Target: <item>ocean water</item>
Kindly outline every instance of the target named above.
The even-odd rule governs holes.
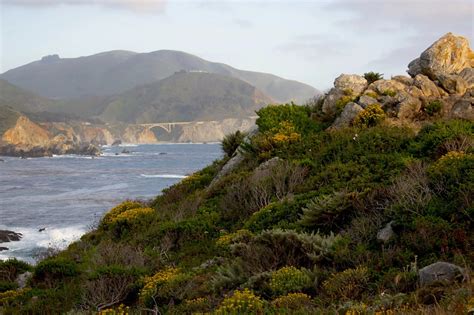
[[[159,144],[131,146],[104,147],[102,156],[93,158],[89,157],[72,155],[25,159],[6,157],[0,157],[5,162],[0,162],[0,228],[22,233],[23,237],[19,242],[0,243],[10,250],[0,252],[0,259],[14,257],[34,263],[35,253],[49,247],[63,248],[78,238],[97,223],[106,211],[121,201],[128,199],[138,199],[147,200],[157,195],[165,188],[179,181],[195,171],[201,169],[223,155],[219,144]],[[124,149],[130,153],[121,153]]]

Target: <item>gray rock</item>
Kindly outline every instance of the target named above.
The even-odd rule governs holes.
[[[382,241],[380,242],[386,243],[390,240],[395,236],[395,234],[392,228],[392,223],[393,225],[394,221],[392,221],[388,223],[387,222],[386,226],[377,232],[377,240]]]
[[[214,178],[208,187],[209,189],[215,185],[221,178],[230,173],[242,162],[245,158],[241,151],[240,147],[239,147],[231,158],[222,168]],[[259,128],[255,127],[251,130],[250,130],[246,137],[243,139],[243,143],[250,143],[250,139],[258,133],[258,129]]]
[[[458,118],[470,120],[474,120],[474,101],[471,97],[471,99],[467,98],[463,98],[456,102],[452,108],[450,113],[451,117],[456,118]]]
[[[386,95],[391,92],[397,94],[401,91],[405,91],[407,87],[406,85],[395,80],[378,80],[369,85],[369,89],[376,91],[378,94],[382,95]]]
[[[459,76],[463,78],[467,85],[467,89],[472,88],[474,87],[474,68],[464,68],[459,74]]]
[[[15,241],[19,241],[21,239],[22,235],[21,233],[17,233],[12,231],[6,230],[0,230],[0,243]]]
[[[367,106],[378,103],[377,99],[374,98],[366,95],[362,95],[359,99],[359,101],[357,102],[361,107],[365,109]]]
[[[420,55],[420,57],[412,61],[408,66],[409,68],[408,73],[413,77],[422,74],[426,75],[433,80],[437,79],[439,75],[448,74],[457,74],[466,68],[474,67],[474,52],[470,49],[468,39],[464,37],[454,35],[451,33],[447,33],[428,48]]]
[[[466,92],[468,85],[466,81],[461,76],[457,75],[444,75],[444,74],[438,76],[438,80],[443,88],[451,94],[463,94]]]
[[[334,87],[348,94],[355,96],[359,96],[367,87],[368,83],[366,79],[362,76],[354,74],[348,75],[350,74],[342,74],[334,80]]]
[[[339,128],[349,126],[357,115],[360,112],[364,110],[361,106],[355,103],[351,102],[344,107],[344,109],[341,114],[334,122],[331,127],[332,128]]]
[[[324,99],[323,103],[322,108],[323,113],[334,113],[336,110],[336,105],[337,101],[341,99],[344,95],[344,91],[334,88],[332,88],[329,92]]]
[[[9,248],[0,246],[0,253],[1,251],[5,251],[9,250]]]
[[[273,168],[275,166],[282,161],[282,159],[278,157],[274,157],[262,163],[253,171],[256,173],[263,172]]]
[[[422,74],[419,74],[415,76],[414,81],[414,85],[420,89],[425,97],[439,97],[441,96],[438,88],[434,82],[432,81],[426,76]]]
[[[434,283],[439,282],[451,283],[457,280],[462,281],[466,280],[466,271],[462,268],[456,265],[450,263],[444,262],[437,262],[423,268],[418,271],[419,280],[421,286],[425,286],[430,285]]]
[[[409,86],[413,85],[414,81],[413,78],[406,76],[400,75],[396,75],[398,76],[393,76],[391,79],[399,82],[405,85]]]
[[[28,280],[31,278],[32,274],[31,272],[27,271],[17,276],[16,280],[15,280],[18,285],[19,288],[21,289],[25,287],[26,287]]]

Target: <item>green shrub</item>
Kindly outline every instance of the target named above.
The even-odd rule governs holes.
[[[272,272],[270,281],[269,285],[271,289],[275,295],[285,295],[292,292],[298,292],[310,286],[312,281],[305,271],[296,268],[292,266],[288,266],[279,269],[276,271]]]
[[[2,261],[0,259],[0,281],[14,282],[18,275],[27,271],[29,271],[33,268],[30,265],[25,262],[18,260],[15,258],[11,259],[9,259]]]
[[[61,282],[78,275],[79,271],[78,265],[74,262],[60,257],[55,257],[57,258],[52,258],[41,261],[35,268],[33,274],[33,279],[32,277],[34,283],[44,283],[50,287],[54,286],[56,283]]]
[[[381,73],[370,71],[371,72],[364,73],[364,77],[367,81],[369,85],[370,84],[376,81],[383,79],[383,74]]]
[[[352,300],[359,299],[362,295],[362,294],[367,292],[368,287],[369,275],[367,267],[358,267],[354,269],[347,269],[341,272],[335,273],[330,276],[323,284],[324,289],[326,294],[328,294],[331,298],[336,299]]]
[[[425,114],[426,112],[429,116],[433,116],[441,112],[443,108],[443,104],[442,101],[438,100],[432,100],[434,101],[430,101],[424,108]]]
[[[385,114],[383,110],[379,104],[372,104],[367,106],[364,110],[358,113],[354,120],[353,124],[357,126],[373,127],[385,119]]]
[[[4,280],[0,281],[0,293],[11,290],[14,290],[18,288],[18,286],[16,282],[6,281],[2,281]]]
[[[315,230],[320,230],[328,232],[334,229],[340,229],[349,222],[353,214],[348,212],[353,211],[351,200],[356,195],[343,191],[337,192],[330,195],[322,195],[315,198],[309,202],[303,210],[303,213],[299,222],[303,226]]]
[[[231,157],[237,149],[242,142],[246,135],[247,134],[240,132],[238,129],[236,132],[226,135],[222,141],[221,146],[225,154],[229,157]]]
[[[432,157],[436,158],[448,152],[445,147],[445,144],[449,142],[464,138],[467,141],[474,139],[474,122],[465,120],[451,120],[446,122],[442,121],[433,123],[424,126],[411,144],[410,151],[418,157]]]
[[[225,315],[230,314],[260,314],[264,310],[265,304],[263,300],[248,289],[241,290],[234,291],[232,296],[226,297],[219,305],[215,312],[216,315],[219,314]]]

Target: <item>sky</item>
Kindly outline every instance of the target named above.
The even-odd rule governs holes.
[[[369,71],[384,73],[386,77],[399,74],[406,74],[407,65],[434,41],[449,31],[464,36],[474,43],[474,0],[367,0],[253,1],[105,0],[0,0],[0,73],[39,59],[44,55],[58,54],[63,58],[79,57],[116,49],[145,52],[167,49],[184,51],[208,60],[225,63],[240,69],[272,73],[290,79],[301,81],[322,90],[330,89],[335,78],[342,73],[362,74]]]

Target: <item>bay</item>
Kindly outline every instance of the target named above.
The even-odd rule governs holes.
[[[23,238],[17,242],[1,243],[10,250],[0,252],[0,259],[15,257],[32,263],[36,252],[49,247],[63,248],[95,226],[106,211],[123,200],[132,199],[147,200],[156,196],[165,188],[177,183],[188,175],[208,165],[223,155],[219,144],[157,144],[149,145],[107,147],[103,148],[104,155],[97,157],[78,156],[72,155],[25,159],[1,157],[4,162],[0,162],[0,229],[12,230],[23,234]]]

